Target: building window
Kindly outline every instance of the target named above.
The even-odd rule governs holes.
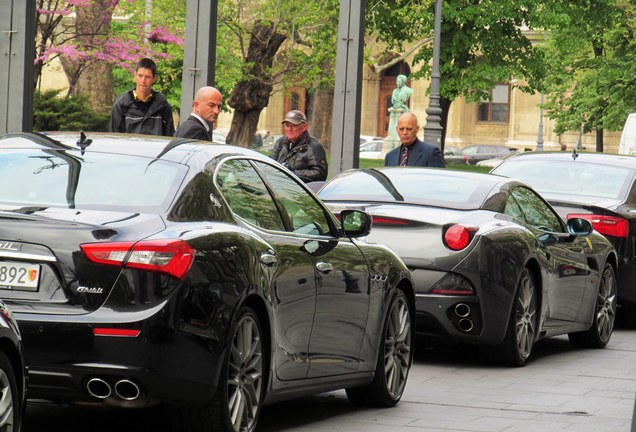
[[[482,100],[478,108],[478,121],[489,122],[507,122],[509,115],[509,102],[510,90],[508,84],[497,84],[492,92],[492,100]]]

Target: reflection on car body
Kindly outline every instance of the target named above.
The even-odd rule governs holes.
[[[616,251],[604,237],[592,231],[591,223],[575,217],[566,224],[538,194],[524,183],[488,174],[421,168],[384,168],[345,171],[327,182],[318,194],[336,214],[344,209],[360,209],[373,215],[373,227],[367,241],[387,244],[403,259],[413,274],[416,292],[417,330],[428,341],[461,342],[493,346],[508,364],[523,365],[531,353],[534,342],[544,337],[567,333],[573,344],[596,347],[606,346],[611,336],[616,308]]]
[[[248,149],[186,139],[114,134],[88,134],[93,143],[82,152],[74,146],[78,132],[37,134],[8,134],[0,138],[0,181],[14,186],[0,191],[0,244],[14,244],[16,251],[0,248],[0,261],[39,272],[37,285],[12,282],[0,293],[13,308],[23,334],[30,371],[29,397],[57,402],[77,402],[135,408],[165,402],[173,412],[174,430],[254,430],[262,405],[305,394],[345,388],[353,403],[392,406],[401,399],[412,359],[414,300],[411,273],[390,249],[357,240],[369,234],[370,216],[358,210],[342,214],[343,226],[300,180],[272,159]]]
[[[636,251],[634,247],[636,243],[636,157],[630,156],[595,153],[577,153],[575,149],[572,153],[564,152],[534,152],[515,155],[508,158],[491,172],[496,174],[521,180],[529,184],[545,198],[565,220],[575,217],[588,219],[597,231],[610,240],[619,254],[618,283],[618,298],[620,315],[629,326],[636,327]]]

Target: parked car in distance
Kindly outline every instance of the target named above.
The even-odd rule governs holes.
[[[381,141],[385,138],[382,137],[369,135],[360,135],[360,145],[370,141]]]
[[[455,152],[451,155],[446,155],[445,159],[447,163],[462,163],[474,165],[478,162],[484,160],[503,156],[515,151],[505,146],[495,145],[471,145],[460,150],[459,153]]]
[[[23,335],[30,376],[29,397],[57,402],[102,404],[134,409],[164,402],[172,412],[173,430],[209,430],[254,431],[263,404],[310,394],[344,388],[353,404],[391,406],[400,402],[413,356],[414,303],[413,282],[407,267],[388,247],[360,241],[370,233],[371,217],[360,210],[341,214],[341,223],[298,178],[267,156],[249,149],[187,139],[136,135],[61,132],[41,134],[19,133],[0,136],[0,183],[10,186],[0,189],[0,261],[8,268],[3,297],[13,308]]]
[[[25,405],[26,383],[26,370],[24,361],[22,343],[19,329],[11,311],[4,302],[0,301],[0,393],[1,397],[0,410],[0,431],[21,432]],[[7,290],[10,279],[23,276],[20,274],[14,274],[11,265],[0,257],[0,294]],[[16,252],[15,244],[0,242],[0,251],[6,252],[11,251]]]
[[[373,140],[360,144],[359,157],[363,159],[384,159],[384,156],[382,154],[382,149],[384,144],[384,140]]]
[[[626,155],[636,155],[636,113],[630,113],[627,118],[624,125],[619,143],[618,153]]]
[[[459,342],[491,346],[507,364],[519,366],[525,364],[537,339],[565,333],[574,345],[603,348],[609,341],[613,330],[616,307],[616,280],[617,254],[611,243],[600,234],[593,232],[591,223],[585,218],[574,218],[565,223],[542,197],[524,183],[503,177],[471,172],[423,168],[383,167],[374,169],[355,169],[340,173],[325,184],[318,194],[336,214],[349,209],[363,210],[373,216],[373,228],[367,238],[367,242],[387,244],[404,260],[414,277],[416,294],[417,332],[430,340],[435,339],[447,343]]]
[[[618,299],[620,315],[629,326],[636,328],[636,157],[599,153],[580,153],[574,152],[532,152],[514,155],[495,168],[492,173],[525,181],[541,194],[555,209],[564,220],[572,218],[585,218],[593,224],[594,229],[610,240],[619,253],[618,282]]]

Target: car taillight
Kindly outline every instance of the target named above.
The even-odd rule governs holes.
[[[474,227],[457,224],[447,227],[443,232],[443,239],[444,243],[449,249],[457,251],[465,248],[469,244],[478,228]]]
[[[92,262],[109,265],[115,265],[165,273],[180,279],[184,277],[189,270],[194,259],[194,249],[183,240],[153,240],[151,241],[99,243],[82,244],[81,248],[88,259]]]
[[[628,237],[629,229],[629,223],[627,219],[619,217],[613,216],[589,214],[568,214],[566,219],[578,218],[582,218],[591,222],[595,230],[604,235],[626,238]]]
[[[380,216],[374,216],[372,217],[373,221],[373,225],[409,225],[409,221],[407,220],[396,218]]]

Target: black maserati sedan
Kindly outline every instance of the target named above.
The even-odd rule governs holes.
[[[521,366],[526,363],[537,340],[566,333],[573,345],[598,348],[606,346],[612,335],[615,319],[617,254],[609,241],[592,230],[591,222],[582,218],[571,218],[566,224],[545,200],[526,184],[504,177],[443,169],[411,167],[383,167],[374,169],[349,170],[338,174],[323,186],[318,194],[337,215],[352,209],[363,210],[373,216],[373,228],[367,238],[367,242],[387,244],[401,257],[413,274],[416,294],[417,331],[424,343],[461,343],[485,346],[508,365]]]
[[[371,245],[357,239],[370,233],[371,217],[360,210],[343,213],[340,222],[297,177],[272,159],[247,149],[208,142],[152,136],[58,132],[7,134],[0,139],[0,265],[6,270],[2,293],[21,326],[29,372],[29,398],[135,408],[164,403],[172,410],[173,430],[202,431],[254,431],[263,404],[344,387],[352,403],[390,407],[400,401],[412,361],[415,313],[412,277],[404,264],[387,246]]]
[[[600,153],[578,153],[574,152],[531,152],[511,156],[494,169],[492,173],[521,180],[529,184],[546,199],[565,220],[572,218],[585,218],[593,224],[594,229],[610,240],[616,249],[619,257],[618,275],[618,294],[619,316],[625,324],[632,328],[636,327],[636,157],[632,156]]]

